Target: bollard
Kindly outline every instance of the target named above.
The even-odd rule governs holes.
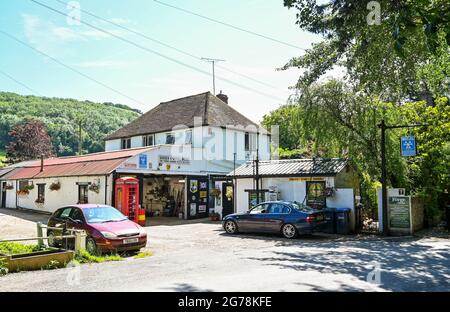
[[[85,231],[75,231],[75,252],[77,253],[82,250],[85,250],[86,248],[86,236],[87,236]]]
[[[44,247],[43,232],[43,227],[41,222],[38,222],[37,225],[37,234],[38,240],[37,240],[39,248],[40,247]]]

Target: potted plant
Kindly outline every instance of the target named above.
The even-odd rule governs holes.
[[[40,204],[44,204],[45,200],[42,196],[39,196],[35,201],[35,203],[39,205]]]
[[[51,185],[50,183],[49,189],[52,191],[56,191],[60,190],[61,186],[60,182],[58,181],[53,182]]]
[[[332,197],[334,195],[335,191],[336,190],[332,187],[326,187],[324,190],[324,195],[327,197]]]
[[[210,220],[213,221],[220,221],[220,214],[215,212],[211,213],[209,215]]]

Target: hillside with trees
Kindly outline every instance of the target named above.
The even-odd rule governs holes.
[[[79,137],[81,128],[82,148],[83,153],[99,152],[104,150],[104,137],[127,124],[139,116],[140,112],[122,104],[104,103],[96,103],[88,101],[80,101],[72,99],[52,98],[33,96],[24,96],[7,92],[0,92],[0,151],[4,151],[11,140],[9,133],[13,127],[31,118],[43,122],[47,129],[55,153],[59,156],[77,155],[79,148]]]

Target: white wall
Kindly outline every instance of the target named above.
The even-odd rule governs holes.
[[[121,148],[121,140],[119,139],[114,139],[116,140],[111,140],[105,141],[105,151],[113,151],[120,150]]]
[[[78,201],[78,187],[77,182],[93,182],[98,183],[99,181],[100,190],[98,194],[91,191],[88,192],[88,199],[90,204],[105,204],[105,176],[97,176],[85,177],[64,177],[56,178],[36,179],[28,180],[34,183],[34,188],[28,195],[22,196],[17,196],[17,207],[16,206],[16,181],[7,181],[14,184],[14,190],[7,190],[7,208],[22,208],[37,210],[51,213],[63,206],[76,204]],[[34,202],[37,198],[38,190],[37,184],[42,184],[45,183],[45,203],[42,207]],[[106,201],[107,204],[111,204],[112,184],[112,178],[111,174],[108,178],[108,187],[107,191],[108,195]],[[49,186],[57,180],[61,183],[61,189],[57,191],[50,191]]]

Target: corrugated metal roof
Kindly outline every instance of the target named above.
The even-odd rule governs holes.
[[[62,177],[69,176],[100,175],[109,174],[122,164],[126,160],[145,151],[152,149],[156,147],[139,148],[109,152],[96,153],[79,156],[67,157],[44,159],[44,169],[41,173],[41,160],[23,162],[3,169],[8,171],[2,175],[0,172],[0,177],[4,180],[13,180],[37,178]]]
[[[12,168],[7,167],[9,168],[0,169],[0,177],[4,176],[5,175],[14,169]]]
[[[73,163],[45,166],[44,167],[44,171],[40,172],[40,167],[34,167],[16,168],[12,171],[1,178],[7,180],[14,180],[38,178],[64,177],[71,176],[101,175],[109,174],[122,164],[128,157],[116,159]]]
[[[272,176],[274,177],[279,176],[334,176],[345,168],[349,160],[340,158],[326,159],[317,159],[301,159],[281,160],[259,161],[259,176]],[[227,176],[250,177],[254,175],[254,167],[253,162],[250,161],[236,168],[236,173],[232,172]]]

